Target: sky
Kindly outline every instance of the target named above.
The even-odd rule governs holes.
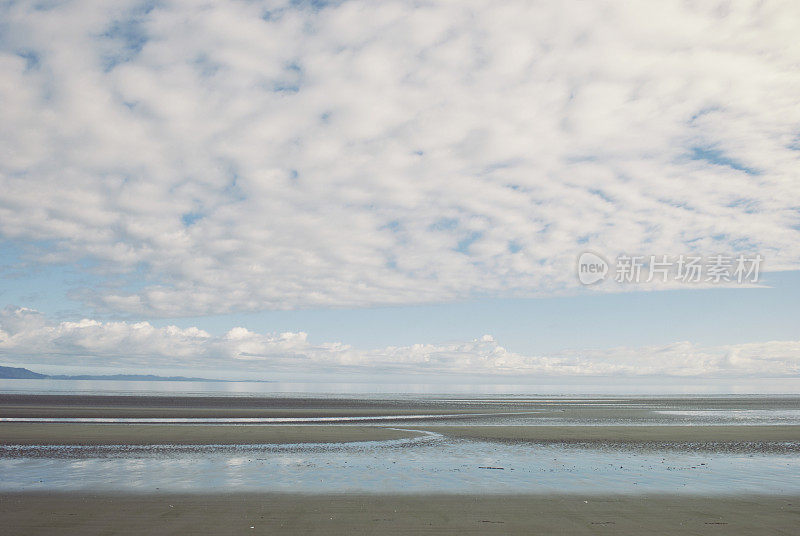
[[[438,382],[608,378],[654,378],[722,389],[731,382],[757,390],[773,384],[800,391],[800,338],[798,306],[800,295],[800,42],[795,38],[800,4],[791,1],[627,2],[335,1],[60,1],[0,2],[0,363],[51,372],[160,372],[232,378],[425,378]],[[588,284],[579,276],[586,252],[604,268],[601,280]],[[683,258],[699,258],[705,272],[695,282],[682,277]],[[642,259],[640,279],[624,271],[624,258]],[[736,274],[739,259],[752,270]]]

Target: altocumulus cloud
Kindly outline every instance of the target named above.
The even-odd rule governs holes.
[[[0,235],[8,242],[27,244],[37,262],[91,267],[103,284],[74,291],[85,303],[118,314],[177,316],[267,309],[437,302],[472,296],[535,296],[572,291],[575,254],[583,250],[656,254],[761,252],[772,270],[800,268],[800,106],[800,42],[796,37],[800,3],[788,1],[466,2],[347,1],[337,2],[75,1],[2,3],[0,23]],[[175,345],[169,352],[260,354],[283,344],[306,356],[353,356],[352,349],[315,348],[300,340],[234,332],[223,338],[134,324],[66,324],[41,328],[66,344],[81,348],[83,333],[132,341],[149,330],[154,345]],[[391,350],[406,359],[425,355],[432,363],[460,353],[458,348]],[[498,351],[487,362],[541,363],[504,353],[498,345],[479,343],[471,356]],[[6,347],[19,337],[6,334]]]
[[[306,374],[335,372],[378,373],[458,373],[518,377],[526,375],[541,377],[622,376],[664,375],[682,377],[795,377],[800,371],[800,341],[780,341],[712,347],[702,347],[686,342],[663,346],[582,351],[574,350],[548,355],[531,356],[508,352],[489,334],[471,341],[442,344],[421,344],[365,350],[338,343],[312,344],[305,333],[260,334],[238,327],[217,338],[197,328],[155,327],[149,323],[103,322],[87,319],[76,322],[49,322],[42,314],[30,309],[8,307],[0,313],[0,355],[19,364],[60,364],[66,355],[75,365],[126,368],[145,365],[158,367],[159,361],[172,368],[224,369],[230,372],[258,372],[265,376],[272,372],[297,371],[299,365]]]

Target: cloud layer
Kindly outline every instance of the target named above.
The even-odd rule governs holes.
[[[341,373],[396,374],[478,374],[485,378],[492,376],[521,377],[642,376],[654,375],[687,377],[796,377],[800,372],[800,341],[780,341],[712,347],[702,347],[686,342],[663,346],[598,350],[571,350],[548,355],[523,355],[508,351],[489,335],[470,341],[445,344],[424,344],[376,349],[360,349],[339,343],[312,344],[305,333],[260,334],[237,326],[218,338],[196,328],[181,329],[173,326],[158,328],[148,323],[102,322],[87,319],[76,322],[50,323],[42,314],[29,309],[8,307],[0,313],[0,354],[6,363],[16,364],[63,365],[65,360],[78,367],[105,367],[139,371],[166,368],[184,371],[217,369],[241,377],[241,373],[256,373],[260,379],[276,372],[291,372],[298,375]]]
[[[177,316],[267,309],[437,302],[472,296],[532,296],[569,291],[577,285],[573,263],[582,250],[652,254],[761,252],[769,269],[800,269],[800,105],[800,42],[796,38],[798,2],[478,2],[188,2],[86,2],[4,2],[0,19],[0,237],[32,246],[36,262],[89,266],[104,284],[76,291],[84,302],[117,314]],[[175,335],[187,345],[231,349],[235,344],[182,332]],[[153,335],[176,343],[174,337],[156,329]],[[72,334],[94,328],[61,326]],[[125,337],[134,337],[133,325],[124,324]],[[113,324],[98,329],[108,336]]]

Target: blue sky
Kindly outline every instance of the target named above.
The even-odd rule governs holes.
[[[489,333],[515,352],[536,353],[595,347],[664,345],[674,341],[689,340],[706,345],[719,345],[774,340],[791,340],[798,335],[797,311],[800,300],[800,271],[764,273],[758,287],[739,288],[735,287],[606,293],[587,288],[566,296],[533,299],[491,298],[464,300],[440,304],[358,308],[306,309],[149,319],[156,326],[197,327],[218,336],[239,325],[257,333],[307,331],[311,339],[318,343],[335,340],[363,348],[410,345],[422,341],[439,343],[471,339]],[[115,318],[93,310],[74,297],[76,289],[94,283],[93,276],[77,267],[31,264],[19,247],[6,244],[2,250],[5,263],[0,269],[0,298],[7,305],[24,305],[54,318],[73,321],[88,317]]]
[[[764,278],[764,288],[730,288],[601,294],[586,292],[573,296],[533,299],[488,299],[432,305],[354,309],[281,311],[161,320],[155,321],[156,325],[196,326],[219,335],[234,326],[243,326],[254,331],[307,331],[316,342],[339,340],[358,347],[376,348],[393,345],[408,345],[419,341],[440,342],[466,340],[490,333],[512,351],[531,353],[552,352],[569,348],[661,345],[680,340],[689,340],[708,345],[791,339],[798,335],[797,308],[800,298],[800,272],[776,272]]]
[[[468,1],[459,3],[242,1],[208,3],[73,0],[55,3],[5,2],[0,10],[0,354],[6,365],[96,370],[236,371],[263,374],[408,374],[552,377],[795,378],[800,371],[800,338],[794,321],[800,290],[800,108],[797,101],[799,48],[789,21],[800,16],[798,5],[736,1],[715,7],[676,1],[591,4]],[[587,250],[613,261],[620,255],[762,256],[760,287],[732,282],[686,284],[674,276],[662,282],[615,283],[612,275],[587,288],[576,277],[576,259]]]

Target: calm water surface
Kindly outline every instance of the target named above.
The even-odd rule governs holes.
[[[354,492],[553,493],[687,493],[720,494],[741,493],[800,494],[800,456],[788,455],[740,454],[641,451],[527,444],[510,445],[478,441],[452,440],[433,435],[422,439],[328,445],[161,447],[96,447],[6,448],[0,451],[0,490],[99,490],[207,492],[216,491]]]

